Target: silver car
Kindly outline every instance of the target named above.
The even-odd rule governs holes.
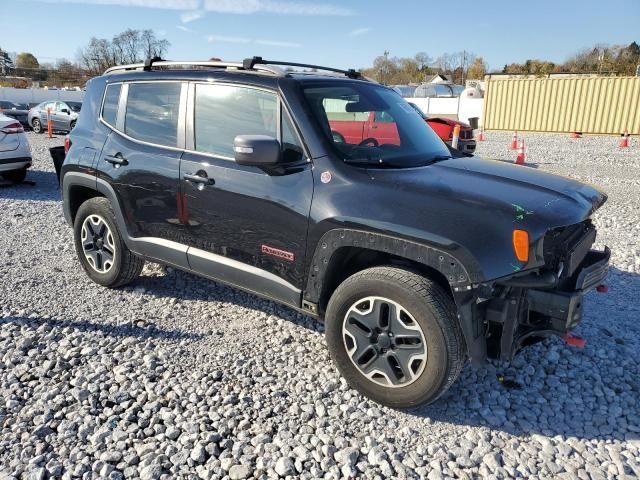
[[[41,133],[47,130],[48,120],[52,121],[52,130],[70,132],[75,126],[79,113],[81,104],[78,102],[68,102],[74,104],[73,106],[64,101],[47,101],[39,104],[31,109],[28,114],[28,122],[32,129],[37,133]]]
[[[15,182],[19,182],[23,181],[26,175],[27,168],[31,167],[32,159],[31,148],[22,126],[16,119],[0,113],[0,176],[7,180]]]

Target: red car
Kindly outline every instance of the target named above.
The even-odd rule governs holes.
[[[456,125],[460,125],[460,132],[458,144],[458,150],[468,153],[474,153],[476,146],[476,142],[474,138],[473,130],[470,125],[456,120],[445,118],[428,118],[416,104],[408,102],[417,112],[431,127],[441,139],[450,145],[453,138],[453,130]]]
[[[348,113],[341,111],[332,112],[327,110],[332,134],[336,141],[357,145],[366,140],[380,144],[400,145],[400,140],[395,121],[386,111],[379,111]],[[458,150],[468,153],[474,153],[477,144],[473,138],[473,131],[469,125],[461,122],[444,118],[427,118],[424,114],[416,105],[409,103],[416,111],[431,127],[442,140],[451,145],[455,125],[460,125],[461,129],[458,144]],[[345,107],[337,107],[341,110]]]

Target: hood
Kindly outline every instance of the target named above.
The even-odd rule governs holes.
[[[532,262],[526,265],[517,262],[513,253],[512,233],[515,228],[528,231],[532,245],[542,239],[548,230],[581,222],[587,218],[606,201],[606,195],[595,187],[564,177],[541,172],[529,167],[484,160],[477,157],[467,157],[447,160],[423,167],[400,169],[369,169],[371,193],[367,193],[367,207],[375,221],[371,222],[374,227],[392,233],[402,232],[406,237],[424,242],[437,243],[449,249],[464,249],[477,260],[486,279],[497,278],[518,270],[535,266]]]
[[[434,165],[434,170],[444,178],[449,178],[449,182],[461,197],[466,193],[477,199],[485,198],[488,204],[497,204],[511,211],[518,210],[517,205],[525,210],[531,223],[540,223],[546,228],[566,225],[579,222],[588,217],[606,201],[607,197],[605,193],[593,186],[565,177],[539,171],[530,167],[516,165],[498,161],[483,160],[478,157],[465,157],[442,162]]]
[[[427,122],[431,122],[440,123],[448,125],[452,127],[455,127],[455,125],[459,125],[464,128],[470,128],[470,125],[466,123],[456,120],[443,117],[433,117],[427,119]]]

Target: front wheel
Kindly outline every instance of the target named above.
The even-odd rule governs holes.
[[[74,220],[74,241],[78,258],[88,276],[95,282],[101,285],[114,288],[128,284],[140,275],[144,264],[144,259],[131,252],[124,242],[117,228],[113,211],[110,202],[105,198],[99,197],[88,200],[81,205]]]
[[[336,289],[329,302],[325,318],[327,343],[332,357],[339,371],[351,386],[378,403],[395,408],[407,408],[436,401],[454,382],[465,364],[465,346],[456,314],[456,307],[450,296],[438,285],[422,275],[397,267],[374,267],[355,274],[347,279]]]
[[[39,119],[38,118],[34,118],[32,121],[32,125],[31,125],[34,132],[39,134],[43,132],[42,125]]]

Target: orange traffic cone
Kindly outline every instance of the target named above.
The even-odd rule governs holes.
[[[518,147],[518,140],[517,131],[514,131],[513,135],[512,136],[511,146],[511,150],[516,150]]]
[[[629,147],[629,143],[628,136],[629,138],[628,131],[625,130],[625,132],[622,139],[620,141],[619,145],[621,148],[625,148]]]
[[[523,165],[525,162],[525,143],[524,139],[522,139],[519,147],[515,163],[519,165]]]
[[[477,140],[480,141],[484,141],[485,139],[484,131],[483,128],[480,128],[480,129]]]

